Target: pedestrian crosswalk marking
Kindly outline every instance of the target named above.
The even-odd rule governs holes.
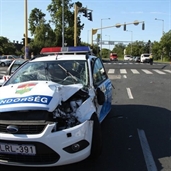
[[[126,74],[127,73],[126,69],[120,69],[120,73],[122,74]]]
[[[164,74],[171,73],[171,70],[164,69],[166,70],[152,69],[154,70],[151,70],[155,72],[148,71],[150,70],[145,69],[141,69],[139,72],[137,69],[130,69],[133,74],[140,74],[141,72],[140,71],[142,71],[147,74],[153,74],[155,73],[154,72],[158,73],[158,74],[162,74],[163,75]],[[109,69],[108,72],[108,74],[114,74],[116,71],[116,69]],[[122,74],[127,74],[127,70],[125,69],[119,69],[121,75]],[[129,73],[129,68],[128,71]]]
[[[159,70],[154,69],[152,70],[160,74],[167,74]]]
[[[133,73],[134,74],[141,74],[135,69],[131,69],[131,70]]]
[[[171,73],[171,70],[163,70],[166,72]]]
[[[147,74],[154,74],[148,70],[144,69],[141,70]]]
[[[115,69],[109,69],[108,74],[112,74],[111,73],[113,74],[115,71]]]

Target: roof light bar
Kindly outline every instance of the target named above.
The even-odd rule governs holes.
[[[77,46],[75,47],[67,47],[67,51],[70,52],[90,52],[90,47],[88,46]],[[62,48],[62,51],[66,51],[66,50],[65,46],[63,50]]]
[[[41,52],[39,53],[42,54],[46,54],[61,53],[84,53],[82,52],[86,53],[91,52],[91,50],[89,46],[79,46],[73,47],[75,46],[71,46],[69,47],[50,47],[42,48]]]
[[[45,47],[44,49],[43,47],[40,53],[41,54],[50,54],[62,52],[61,51],[62,48],[60,47]]]

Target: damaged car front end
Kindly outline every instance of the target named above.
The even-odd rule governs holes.
[[[82,60],[66,60],[64,56],[62,56],[62,61],[55,56],[50,57],[43,57],[26,63],[10,77],[0,89],[0,164],[9,165],[35,167],[43,167],[58,166],[77,162],[87,158],[88,157],[97,157],[101,152],[102,142],[101,138],[100,123],[102,120],[110,110],[111,98],[111,84],[109,80],[104,81],[103,85],[99,88],[94,89],[93,85],[89,84],[93,81],[92,74],[92,70],[86,59]],[[98,97],[97,92],[100,91],[102,95]],[[98,98],[102,99],[100,103],[98,103]],[[108,85],[107,89],[104,85]]]

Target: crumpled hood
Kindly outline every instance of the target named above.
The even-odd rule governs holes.
[[[61,101],[65,101],[83,87],[83,85],[81,84],[66,85],[62,85],[49,81],[30,81],[28,82],[21,83],[15,84],[13,84],[2,87],[0,87],[0,112],[8,111],[27,110],[44,110],[53,111]]]

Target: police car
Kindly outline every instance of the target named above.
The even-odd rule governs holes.
[[[106,72],[101,59],[91,54],[90,48],[86,46],[75,47],[55,48],[45,48],[42,52],[42,57],[34,58],[26,62],[16,70],[4,84],[0,88],[0,164],[8,165],[32,167],[47,167],[64,165],[81,161],[88,157],[95,158],[100,155],[102,148],[102,139],[101,135],[100,124],[111,110],[112,96],[112,84]]]

